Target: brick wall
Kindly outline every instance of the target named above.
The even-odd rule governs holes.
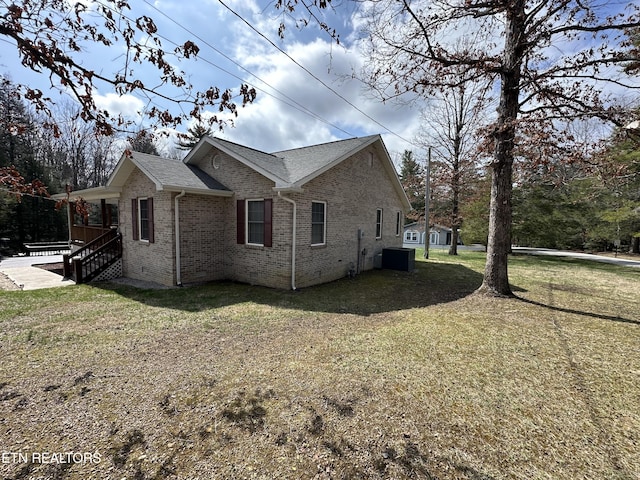
[[[228,279],[254,284],[282,288],[290,288],[290,272],[291,206],[273,191],[274,182],[259,174],[226,154],[222,153],[218,168],[214,168],[207,157],[198,166],[234,192],[234,196],[228,199],[226,211],[222,212],[222,220],[225,226],[224,231],[220,233],[224,239],[224,252],[223,267]],[[236,243],[236,226],[237,222],[236,201],[248,199],[273,199],[273,247],[263,247]]]
[[[123,276],[130,278],[155,282],[170,286],[175,284],[174,268],[175,264],[175,255],[173,245],[174,230],[173,223],[172,196],[170,192],[157,192],[154,185],[137,167],[130,176],[123,188],[119,202],[119,227],[123,237]],[[131,200],[138,197],[152,197],[154,206],[154,230],[155,242],[151,243],[133,239]]]
[[[298,204],[297,267],[297,285],[303,287],[347,276],[349,269],[357,269],[359,256],[361,271],[373,268],[375,255],[387,247],[402,247],[402,231],[396,237],[396,214],[403,211],[402,203],[394,188],[390,177],[374,148],[363,151],[326,172],[305,185],[303,194],[290,195]],[[311,205],[313,201],[326,201],[326,247],[311,246]],[[383,225],[381,239],[376,239],[376,208],[383,209]],[[358,244],[358,230],[365,234]]]
[[[296,286],[300,288],[344,277],[351,268],[356,268],[360,257],[360,270],[372,269],[374,256],[386,247],[402,247],[402,231],[396,236],[396,214],[403,211],[403,205],[393,186],[394,179],[390,177],[375,148],[371,147],[324,173],[304,186],[304,192],[286,195],[297,203],[297,237]],[[226,213],[225,248],[225,269],[229,279],[281,288],[291,288],[291,274],[292,205],[273,193],[274,183],[229,156],[223,155],[219,168],[214,169],[206,158],[198,166],[236,193]],[[273,198],[273,246],[269,248],[236,244],[236,199]],[[326,246],[311,246],[311,201],[326,201]],[[375,239],[376,208],[383,208],[383,230],[381,239]],[[358,245],[358,229],[365,232]],[[366,255],[359,255],[365,249]]]
[[[228,198],[188,194],[179,199],[180,218],[181,278],[183,283],[188,283],[218,280],[229,278],[225,262],[227,254],[226,230],[235,228],[233,224],[228,226],[226,214],[231,208],[233,201]]]

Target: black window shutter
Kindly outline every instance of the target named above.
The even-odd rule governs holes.
[[[245,244],[245,200],[237,200],[237,244]]]
[[[138,202],[137,198],[131,199],[132,222],[132,236],[133,240],[139,240],[138,215]]]
[[[272,247],[272,207],[273,199],[265,199],[264,202],[264,247]]]
[[[148,240],[150,243],[154,243],[154,219],[153,198],[147,198],[148,212],[148,236],[149,236]]]

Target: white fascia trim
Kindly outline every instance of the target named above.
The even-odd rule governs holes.
[[[106,199],[119,199],[122,189],[123,188],[117,187],[100,186],[81,190],[73,191],[69,194],[69,198],[80,197],[88,201]],[[59,193],[51,196],[54,200],[65,200],[67,197],[67,193]]]
[[[234,195],[234,192],[226,190],[211,190],[207,189],[187,188],[181,186],[165,185],[157,190],[162,190],[170,192],[184,192],[192,194],[212,196],[230,197]]]
[[[273,191],[279,193],[303,193],[304,189],[300,186],[296,184],[288,185],[285,186],[276,184],[276,185],[277,186],[273,187]]]

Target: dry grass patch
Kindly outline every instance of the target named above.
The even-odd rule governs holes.
[[[637,478],[640,474],[640,415],[637,408],[640,391],[640,301],[636,295],[639,276],[624,269],[518,257],[511,261],[511,274],[519,298],[498,300],[470,295],[480,282],[483,256],[468,252],[456,259],[436,254],[411,274],[381,271],[295,293],[225,283],[185,289],[149,291],[114,285],[69,287],[63,291],[1,292],[0,339],[0,435],[3,452],[96,452],[101,462],[57,464],[0,462],[3,478],[121,479],[202,478],[430,478],[453,479],[552,478]]]

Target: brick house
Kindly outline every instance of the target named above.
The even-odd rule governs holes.
[[[73,193],[90,201],[101,200],[103,207],[110,202],[118,204],[118,227],[122,244],[121,270],[125,277],[172,285],[225,279],[279,288],[301,288],[338,279],[346,275],[373,268],[375,256],[387,247],[402,247],[403,219],[410,206],[381,137],[374,135],[272,153],[266,153],[217,138],[205,137],[180,161],[134,152],[123,155],[105,186]]]

